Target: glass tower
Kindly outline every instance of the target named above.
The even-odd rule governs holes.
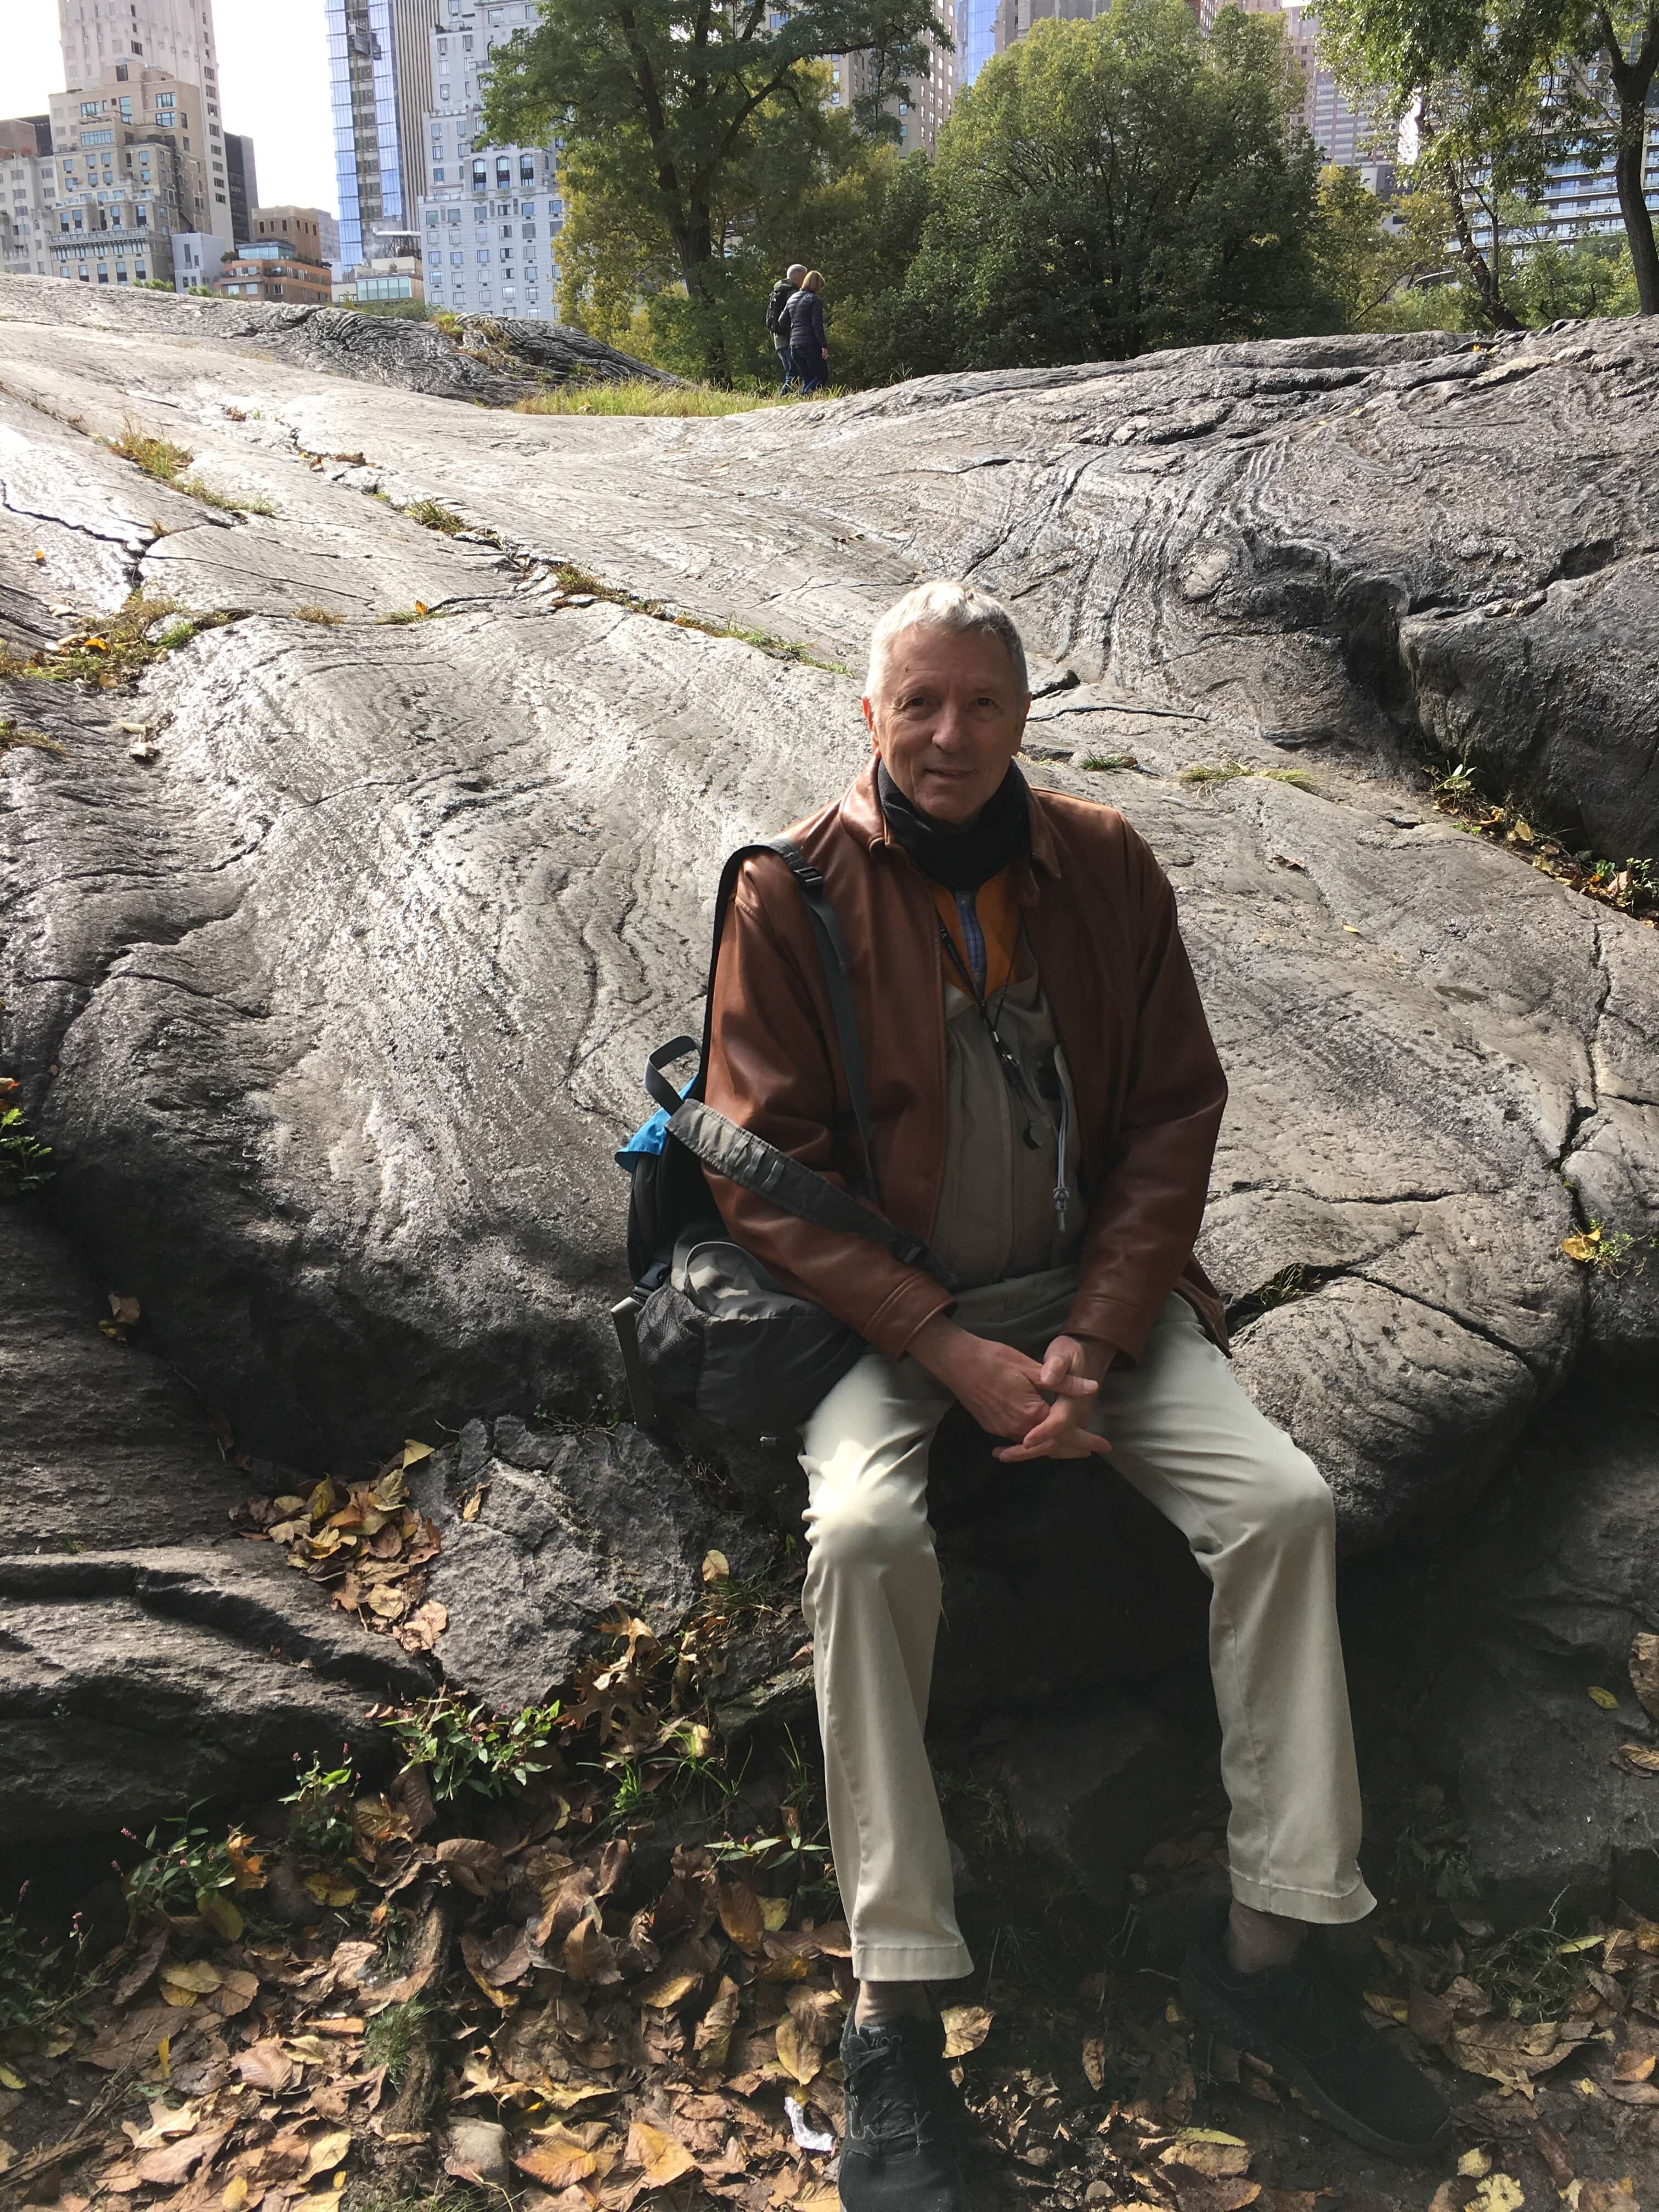
[[[973,82],[981,67],[994,54],[994,31],[999,0],[956,0],[956,89],[959,91]]]
[[[335,152],[340,207],[340,257],[348,268],[371,257],[377,233],[414,231],[422,175],[421,125],[432,98],[429,37],[438,15],[437,0],[325,0]]]

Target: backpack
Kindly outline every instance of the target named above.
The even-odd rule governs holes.
[[[750,1437],[776,1437],[799,1426],[868,1348],[863,1338],[812,1302],[787,1290],[727,1233],[702,1171],[706,1166],[800,1218],[836,1232],[858,1234],[954,1290],[956,1279],[925,1244],[896,1229],[878,1212],[864,1065],[844,940],[820,872],[785,837],[740,847],[725,863],[717,895],[703,1037],[676,1036],[648,1054],[644,1083],[658,1109],[615,1157],[630,1176],[627,1235],[633,1293],[611,1309],[637,1423],[651,1424],[659,1395]],[[808,908],[829,993],[859,1141],[860,1196],[854,1196],[704,1103],[716,966],[726,911],[742,862],[760,852],[775,854],[787,863]],[[690,1052],[700,1054],[696,1072],[683,1091],[676,1091],[663,1071]]]
[[[787,279],[780,279],[770,289],[765,311],[765,326],[769,336],[776,336],[782,320],[782,309],[795,289]]]

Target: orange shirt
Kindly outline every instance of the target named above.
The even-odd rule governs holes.
[[[1012,868],[1005,868],[981,885],[975,896],[975,911],[985,943],[987,971],[983,995],[988,1000],[1003,988],[1013,974],[1019,941],[1021,916]],[[955,893],[936,883],[931,886],[936,908],[965,967],[973,973]],[[947,959],[946,977],[961,988],[962,976]]]

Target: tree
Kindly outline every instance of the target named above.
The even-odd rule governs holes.
[[[702,310],[694,309],[682,286],[679,265],[658,219],[648,147],[642,132],[617,133],[601,148],[587,143],[565,161],[566,222],[560,238],[561,313],[565,319],[662,367],[695,374],[702,369],[711,322],[732,375],[773,377],[775,359],[763,325],[768,289],[790,263],[802,259],[825,270],[836,382],[859,383],[869,374],[866,304],[902,283],[926,213],[928,162],[920,155],[902,161],[891,143],[870,137],[845,109],[830,106],[828,71],[812,64],[799,110],[780,106],[763,113],[744,155],[728,165],[712,216],[715,241]]]
[[[1092,22],[1047,21],[982,70],[940,134],[930,212],[905,287],[888,314],[886,370],[898,375],[954,366],[987,368],[1130,357],[1151,347],[1270,335],[1328,324],[1308,246],[1316,211],[1317,152],[1299,124],[1304,89],[1276,20],[1225,9],[1206,40],[1181,0],[1115,0],[1110,13]]]
[[[1552,160],[1578,151],[1597,163],[1611,153],[1641,313],[1659,314],[1659,255],[1642,178],[1645,106],[1659,66],[1659,0],[1321,0],[1322,40],[1342,76],[1358,91],[1382,94],[1403,113],[1415,107],[1428,134],[1420,155],[1441,165],[1461,251],[1478,281],[1466,215],[1469,193],[1483,184],[1495,197],[1515,191],[1535,206],[1543,169]],[[1503,326],[1516,327],[1495,295],[1491,319]]]
[[[542,0],[541,21],[500,51],[485,95],[483,132],[500,143],[526,143],[558,133],[571,167],[609,184],[629,164],[642,188],[626,196],[640,244],[671,254],[702,339],[703,368],[718,382],[729,379],[720,293],[725,228],[732,220],[734,176],[755,156],[764,124],[780,113],[793,114],[805,126],[818,96],[808,64],[830,53],[866,56],[872,84],[862,97],[858,121],[872,137],[891,128],[881,113],[884,99],[925,66],[937,21],[932,0]]]
[[[1403,284],[1423,271],[1409,241],[1385,226],[1385,209],[1352,170],[1333,166],[1321,170],[1318,185],[1317,219],[1310,234],[1310,252],[1321,290],[1339,312],[1340,328],[1357,331],[1370,327]]]

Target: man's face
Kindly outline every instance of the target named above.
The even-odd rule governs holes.
[[[897,635],[888,655],[881,697],[861,702],[873,746],[896,786],[924,814],[945,825],[964,828],[970,824],[1000,786],[1021,743],[1030,699],[1018,685],[1007,652],[998,639],[975,632],[958,633],[932,627],[913,627]]]

